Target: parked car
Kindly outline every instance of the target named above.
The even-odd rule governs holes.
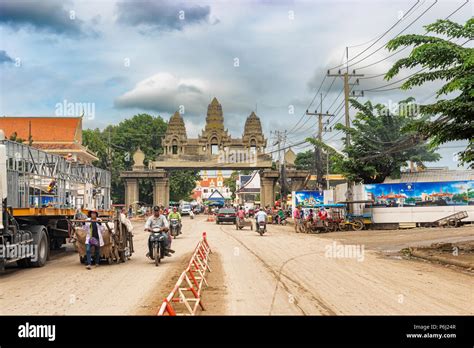
[[[216,220],[216,224],[219,224],[225,222],[232,222],[234,225],[236,222],[236,210],[233,208],[220,208],[217,213]]]

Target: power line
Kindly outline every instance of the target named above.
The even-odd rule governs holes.
[[[310,103],[306,109],[308,109],[311,107],[314,102],[325,81],[327,77],[326,75],[325,75],[318,89],[315,94]],[[301,122],[306,115],[306,110],[305,111],[296,124],[289,130],[288,129],[288,134],[292,133],[297,127]]]
[[[369,64],[362,67],[358,67],[357,69],[360,70],[373,66],[394,56],[400,53],[405,50],[411,46],[405,46],[399,50],[375,62]],[[470,1],[468,0],[466,0],[462,5],[457,8],[446,17],[443,19],[447,20],[448,19],[456,13]],[[429,32],[425,31],[423,35],[425,35]]]
[[[369,49],[374,45],[387,34],[401,22],[408,17],[403,16],[381,35],[378,38],[378,39],[365,49],[357,54],[353,57],[351,59],[347,60],[345,64],[347,64],[355,59],[361,55]],[[407,12],[407,16],[408,16],[413,9],[420,1],[418,0],[414,5],[409,8]],[[340,67],[344,66],[344,64],[340,64],[336,66],[329,69],[330,70],[336,69]],[[424,2],[423,0],[422,5]]]
[[[425,67],[405,77],[393,82],[384,85],[369,89],[363,90],[366,92],[380,92],[389,91],[397,89],[400,89],[401,86],[393,87],[394,88],[384,88],[393,85],[396,84],[400,82],[408,79],[428,69],[428,67]],[[459,46],[463,47],[467,42],[472,41],[469,39]]]
[[[411,23],[398,33],[390,40],[392,40],[396,38],[405,31],[409,28],[423,16],[438,2],[438,0],[434,0],[436,1],[425,10],[417,17]],[[373,55],[377,52],[384,48],[385,48],[387,43],[385,43],[385,44],[381,46],[374,51],[370,53],[370,54],[354,63],[353,63],[349,66],[354,66],[365,60]]]

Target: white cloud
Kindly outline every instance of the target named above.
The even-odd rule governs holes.
[[[118,97],[115,101],[115,105],[120,108],[139,108],[161,112],[173,113],[182,106],[184,107],[184,113],[201,113],[206,108],[208,101],[207,90],[208,92],[208,82],[197,79],[189,79],[181,78],[169,73],[163,72],[156,74],[137,83],[133,89]]]

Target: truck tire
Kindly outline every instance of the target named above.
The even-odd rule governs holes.
[[[37,250],[37,260],[35,261],[31,261],[31,265],[34,267],[42,267],[45,265],[48,258],[49,251],[49,247],[48,238],[46,233],[44,230],[40,230],[37,234],[37,237],[33,239],[35,239]]]

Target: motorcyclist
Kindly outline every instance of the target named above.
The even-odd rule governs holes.
[[[176,207],[173,207],[173,210],[170,214],[169,212],[168,218],[170,222],[173,219],[177,219],[179,224],[179,234],[183,233],[181,232],[182,224],[181,215],[178,211]]]
[[[279,208],[279,209],[277,213],[277,221],[280,225],[286,218],[285,213],[283,212],[282,208]]]
[[[255,213],[256,225],[256,230],[258,231],[259,224],[260,222],[264,222],[265,223],[265,227],[266,229],[267,217],[267,213],[262,209],[258,209],[256,215]]]
[[[157,205],[153,209],[153,215],[148,218],[145,224],[145,231],[151,232],[148,241],[148,245],[149,251],[146,256],[153,259],[153,244],[151,240],[152,232],[153,234],[153,229],[160,228],[160,233],[164,238],[165,256],[171,256],[170,252],[171,253],[176,252],[170,248],[171,244],[171,238],[169,234],[169,224],[165,216],[161,214],[161,210]]]

